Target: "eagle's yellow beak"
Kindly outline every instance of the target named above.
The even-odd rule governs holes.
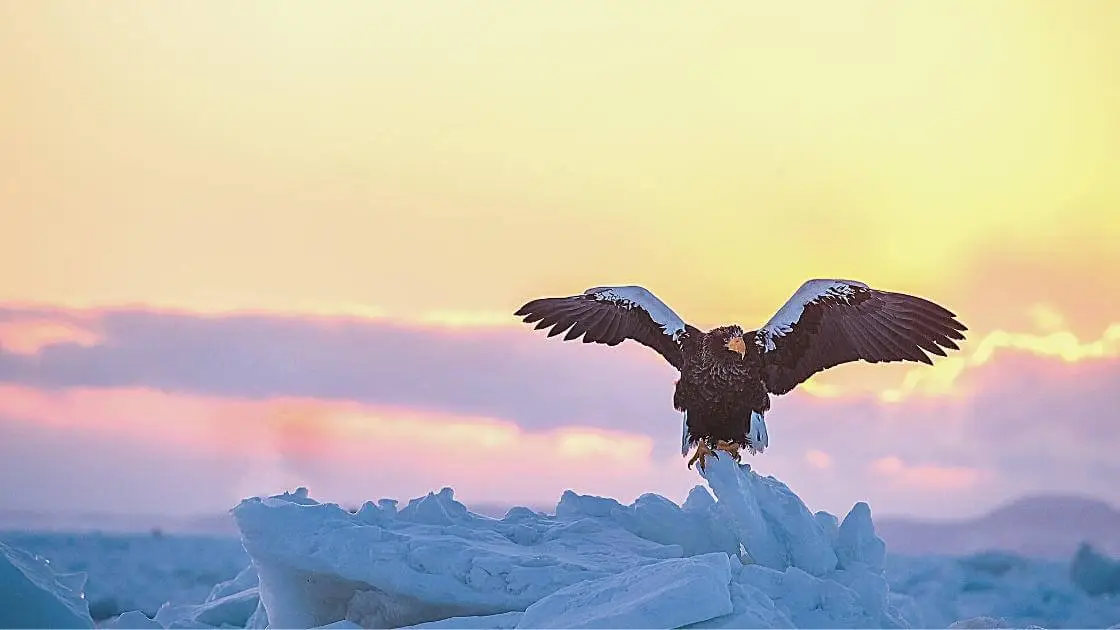
[[[726,347],[730,350],[737,353],[742,357],[745,357],[746,345],[742,336],[736,335],[727,342]]]

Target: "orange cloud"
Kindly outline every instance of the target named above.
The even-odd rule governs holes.
[[[453,456],[508,458],[521,453],[552,460],[607,460],[627,466],[646,461],[653,449],[649,437],[593,428],[569,427],[538,433],[525,431],[514,423],[495,419],[370,406],[355,403],[295,398],[281,398],[258,401],[174,395],[145,389],[75,389],[51,392],[16,386],[0,386],[0,415],[72,428],[93,427],[109,431],[157,430],[189,440],[203,436],[208,447],[217,433],[225,447],[244,452],[267,431],[282,452],[312,456],[369,455],[400,461]]]
[[[826,452],[816,449],[811,449],[805,452],[805,459],[811,466],[822,470],[830,468],[833,463],[832,457]]]
[[[976,368],[990,364],[998,357],[1003,358],[1009,355],[1025,355],[1050,359],[1059,364],[1120,358],[1120,322],[1109,324],[1097,337],[1083,340],[1068,327],[1067,317],[1048,304],[1036,304],[1025,311],[1033,322],[1035,329],[1022,332],[998,329],[983,333],[975,330],[961,346],[961,350],[952,352],[946,357],[933,357],[933,366],[910,363],[894,363],[870,365],[862,362],[843,364],[815,375],[798,388],[798,392],[817,398],[834,398],[857,395],[871,395],[886,403],[897,403],[909,397],[953,397],[973,394],[973,385],[965,375]]]
[[[1035,325],[1040,331],[1047,332],[1060,332],[1064,330],[1067,325],[1067,319],[1060,313],[1047,304],[1035,304],[1029,309],[1029,313]]]
[[[1120,357],[1120,323],[1114,323],[1107,328],[1098,339],[1083,342],[1069,330],[1058,330],[1044,334],[1018,333],[999,330],[988,333],[977,343],[971,344],[964,356],[951,356],[937,360],[934,365],[910,369],[899,386],[882,391],[880,398],[885,402],[893,403],[913,395],[950,395],[962,393],[959,382],[962,373],[988,363],[998,354],[1011,351],[1059,360],[1068,363]],[[1060,315],[1049,309],[1036,311],[1041,324],[1051,328],[1061,323]]]
[[[956,490],[968,488],[976,484],[983,477],[983,471],[967,467],[946,467],[930,465],[911,466],[896,456],[889,456],[872,461],[868,468],[870,472],[886,479],[889,483],[924,490]]]
[[[50,346],[62,344],[77,344],[89,347],[97,344],[103,339],[97,331],[69,320],[36,317],[32,318],[0,321],[0,350],[27,356],[33,356]]]
[[[328,466],[360,477],[374,473],[393,476],[408,469],[415,492],[426,492],[432,485],[450,484],[484,500],[555,495],[573,484],[593,489],[608,481],[625,480],[651,472],[652,440],[647,436],[575,426],[540,432],[525,431],[510,421],[371,406],[354,403],[285,398],[256,401],[175,395],[144,389],[71,389],[53,393],[22,387],[0,386],[0,423],[31,422],[77,435],[85,431],[116,436],[140,445],[158,442],[191,449],[201,457],[238,457],[254,462],[253,479],[275,491],[294,478],[291,468]]]
[[[434,311],[423,313],[410,322],[411,324],[432,325],[454,328],[477,327],[512,326],[522,325],[519,319],[512,314],[516,307],[511,307],[509,312],[465,311]]]

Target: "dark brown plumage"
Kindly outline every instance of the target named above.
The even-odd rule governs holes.
[[[539,329],[549,329],[548,337],[566,333],[563,339],[616,345],[629,338],[655,350],[681,373],[674,392],[674,406],[683,413],[682,456],[695,444],[698,447],[688,466],[716,450],[728,451],[738,461],[740,447],[759,453],[769,445],[764,416],[770,407],[770,394],[784,395],[816,373],[843,363],[862,360],[872,363],[906,361],[933,363],[927,353],[945,356],[945,349],[959,349],[954,340],[963,340],[965,328],[950,311],[928,300],[906,294],[877,290],[855,281],[822,279],[806,281],[763,327],[746,333],[739,325],[718,327],[706,333],[686,323],[647,289],[636,286],[597,287],[573,296],[540,298],[527,303],[514,313]]]

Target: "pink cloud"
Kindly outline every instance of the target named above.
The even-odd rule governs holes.
[[[976,514],[999,502],[1034,493],[1089,493],[1120,504],[1120,490],[1111,482],[1120,472],[1114,453],[1120,448],[1120,430],[1114,425],[1120,397],[1113,384],[1120,381],[1120,360],[1109,358],[1069,363],[1050,357],[1008,352],[960,375],[965,392],[954,396],[911,396],[889,405],[873,395],[824,399],[797,394],[775,402],[767,421],[772,447],[802,453],[815,449],[830,453],[833,473],[810,476],[811,471],[791,469],[788,474],[809,480],[803,495],[817,502],[867,500],[881,512],[935,513],[940,516]]]
[[[244,470],[258,487],[233,482],[239,493],[268,493],[295,483],[307,485],[341,501],[356,501],[383,496],[406,498],[451,484],[463,495],[479,502],[518,498],[523,501],[555,500],[569,486],[602,493],[628,492],[635,497],[658,473],[651,458],[652,440],[647,436],[575,425],[534,433],[505,420],[375,407],[354,403],[305,399],[237,400],[177,395],[139,389],[114,390],[76,389],[49,393],[22,387],[0,387],[0,432],[9,436],[4,445],[13,450],[2,465],[16,467],[33,465],[32,459],[20,456],[18,434],[42,430],[59,437],[53,453],[36,455],[64,468],[72,451],[84,449],[93,441],[114,440],[135,449],[189,453],[200,463],[213,458]],[[133,479],[133,484],[162,483],[163,473],[149,470]],[[222,503],[209,502],[209,509],[223,509],[238,498],[219,490]],[[43,478],[13,469],[3,475],[7,480]],[[132,456],[118,453],[107,466],[128,467]]]
[[[292,484],[319,485],[330,495],[353,501],[384,495],[408,497],[449,484],[471,499],[550,503],[566,488],[627,498],[648,490],[680,499],[699,480],[678,455],[680,416],[671,407],[673,370],[647,349],[631,343],[614,348],[556,341],[518,328],[419,326],[381,320],[115,311],[76,313],[0,310],[0,322],[39,317],[89,328],[102,336],[95,346],[66,343],[45,346],[34,356],[0,352],[0,432],[5,478],[30,478],[50,460],[29,453],[60,451],[56,466],[84,484],[111,477],[116,485],[171,482],[200,493],[209,471],[225,471],[214,483],[229,485],[218,510],[244,493],[282,490]],[[761,456],[747,459],[757,471],[784,479],[815,508],[844,513],[854,501],[867,500],[881,513],[922,513],[937,501],[939,516],[966,515],[1026,493],[1073,491],[1120,501],[1120,490],[1106,481],[1119,475],[1120,432],[1115,428],[1120,364],[1113,336],[1074,338],[1050,333],[980,336],[957,357],[920,367],[855,364],[835,368],[841,379],[896,379],[890,387],[906,389],[908,374],[917,373],[905,394],[887,403],[877,387],[835,387],[818,397],[806,389],[775,399],[767,419],[772,446]],[[147,480],[113,477],[130,462],[139,467],[155,451],[181,467]],[[104,455],[77,468],[79,446]],[[63,484],[44,496],[69,496]]]
[[[958,466],[950,467],[931,465],[910,465],[895,456],[887,456],[871,462],[868,468],[871,473],[882,478],[889,484],[927,490],[958,490],[970,488],[983,477],[984,471],[974,468]]]
[[[580,424],[609,428],[621,416],[641,416],[656,424],[662,418],[668,430],[677,416],[671,407],[672,367],[637,343],[613,348],[580,344],[561,344],[519,328],[457,328],[407,325],[397,322],[349,317],[296,317],[242,314],[220,316],[138,310],[89,311],[104,336],[94,347],[52,345],[33,357],[0,352],[0,383],[45,388],[141,388],[201,396],[241,399],[302,398],[358,402],[381,407],[405,407],[435,413],[506,418],[532,430]],[[70,311],[23,311],[18,316],[63,319]],[[0,307],[0,322],[12,314]]]
[[[833,460],[829,454],[819,449],[810,449],[805,452],[805,461],[810,465],[818,469],[827,469],[832,466]]]
[[[38,354],[45,348],[62,344],[74,344],[84,347],[92,347],[102,342],[104,338],[92,328],[64,318],[35,317],[15,318],[0,321],[0,350],[24,356],[33,356]]]

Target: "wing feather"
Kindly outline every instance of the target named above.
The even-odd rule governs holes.
[[[882,358],[890,354],[889,344],[885,338],[872,328],[860,327],[855,319],[860,313],[840,313],[836,318],[824,320],[823,331],[816,339],[826,340],[836,350],[835,354],[829,353],[827,347],[822,349],[826,355],[840,362],[845,362],[857,360],[861,358],[870,362],[880,362]],[[833,321],[838,322],[840,331],[832,331],[828,325]]]
[[[590,330],[593,320],[597,321],[602,315],[601,311],[588,308],[574,324],[568,333],[564,337],[564,341],[570,341],[582,336]]]
[[[911,310],[904,310],[901,317],[911,325],[923,331],[927,334],[937,336],[944,340],[944,344],[953,349],[959,349],[954,345],[952,340],[964,340],[964,335],[960,331],[953,327],[941,324],[940,322],[927,319],[923,319],[921,315]]]
[[[651,292],[637,285],[594,287],[579,295],[540,298],[529,301],[514,313],[526,323],[536,323],[535,330],[550,329],[546,335],[550,337],[565,333],[563,341],[572,341],[583,337],[583,343],[598,343],[614,346],[629,338],[657,351],[674,367],[681,369],[682,363],[680,340],[689,328],[681,318]]]
[[[966,328],[951,311],[927,299],[906,294],[875,289],[854,280],[817,279],[805,282],[765,325],[756,332],[756,342],[761,350],[763,378],[770,393],[783,395],[816,373],[840,364],[861,360],[872,363],[906,361],[933,364],[930,355],[946,356],[946,349],[959,350],[956,341],[964,340]]]
[[[621,313],[612,311],[609,316],[611,320],[603,335],[595,341],[609,345],[616,345],[621,342],[624,338],[618,334],[623,321],[623,317]]]
[[[887,315],[894,328],[903,330],[911,341],[924,351],[939,356],[946,356],[946,352],[937,342],[942,340],[947,341],[944,337],[923,327],[920,323],[911,323],[906,317],[906,311],[888,304]]]
[[[906,360],[928,363],[933,363],[921,349],[909,330],[904,327],[896,325],[887,312],[881,310],[877,311],[870,311],[867,316],[873,320],[877,328],[893,347],[892,356],[898,356]]]
[[[581,342],[585,343],[593,343],[600,337],[606,324],[609,313],[602,311],[592,313],[588,316],[586,330]]]
[[[874,357],[883,354],[871,340],[869,336],[857,326],[850,323],[847,318],[841,317],[836,319],[841,334],[823,335],[827,345],[825,351],[832,356],[836,357],[841,363],[857,360],[862,356]]]
[[[609,332],[617,320],[617,313],[606,310],[602,310],[601,314],[595,322],[589,328],[582,341],[585,343],[602,343],[609,338]]]
[[[923,320],[921,316],[912,310],[899,305],[892,304],[888,307],[893,317],[905,325],[918,331],[922,337],[934,340],[939,344],[946,345],[953,349],[957,349],[952,344],[951,339],[963,339],[963,335],[952,328],[941,326],[934,322]]]

